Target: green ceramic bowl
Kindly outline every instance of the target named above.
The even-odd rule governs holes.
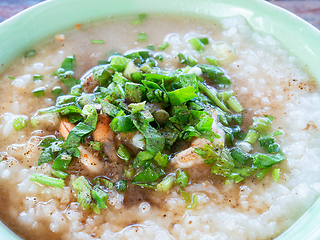
[[[283,44],[284,48],[288,50],[302,62],[310,73],[320,84],[320,71],[318,71],[320,64],[320,32],[315,28],[301,19],[286,11],[261,0],[164,0],[160,2],[156,0],[120,0],[116,1],[100,0],[49,0],[20,13],[12,18],[0,24],[0,73],[4,70],[15,58],[42,41],[64,30],[71,28],[76,24],[105,19],[111,16],[137,15],[141,13],[154,14],[164,14],[194,17],[211,20],[237,15],[242,15],[255,31],[271,35]],[[296,223],[280,236],[276,240],[301,240],[320,239],[320,200],[318,200]],[[19,239],[2,225],[0,225],[0,240],[14,240]]]

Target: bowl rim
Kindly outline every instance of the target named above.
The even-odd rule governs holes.
[[[70,29],[78,23],[86,23],[113,17],[131,16],[139,13],[177,15],[185,17],[190,16],[214,21],[221,18],[239,15],[243,16],[253,31],[270,35],[279,41],[286,50],[299,59],[301,63],[320,85],[320,74],[318,70],[320,62],[320,50],[317,46],[320,38],[320,31],[310,24],[288,11],[263,0],[174,0],[162,0],[161,4],[157,4],[156,0],[123,0],[119,1],[83,0],[47,0],[29,8],[6,20],[0,24],[0,73],[20,55],[33,46],[62,31]],[[312,207],[287,230],[279,236],[277,240],[290,240],[295,239],[300,240],[319,239],[320,231],[312,226],[320,226],[320,200],[317,200]],[[1,223],[0,228],[0,239],[19,239]]]

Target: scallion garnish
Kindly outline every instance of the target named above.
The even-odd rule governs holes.
[[[50,186],[55,187],[63,188],[65,185],[64,180],[42,175],[34,173],[34,174],[31,175],[30,180],[41,184]]]
[[[184,170],[178,169],[176,172],[176,182],[179,186],[183,188],[186,187],[189,181],[189,177],[186,171]]]
[[[27,126],[27,122],[25,118],[21,116],[16,118],[13,121],[13,126],[16,131],[18,131],[26,127]]]
[[[46,88],[44,87],[37,87],[39,88],[35,88],[33,91],[32,89],[32,92],[35,98],[36,97],[40,97],[45,96],[45,92]]]
[[[142,20],[146,18],[146,14],[139,14],[139,18],[131,21],[130,24],[137,25],[142,24]]]
[[[195,194],[191,194],[182,190],[180,190],[180,192],[184,200],[187,205],[186,208],[189,209],[194,208],[197,204],[198,200],[198,196]]]
[[[199,38],[191,38],[193,39],[189,39],[188,42],[192,45],[194,49],[201,53],[202,52],[204,51],[204,45],[200,40]]]
[[[57,86],[53,88],[51,92],[55,97],[59,97],[59,96],[63,95],[63,94],[62,90],[60,86]]]
[[[205,45],[208,45],[209,43],[209,42],[208,38],[202,38],[198,39]]]
[[[43,79],[43,75],[40,75],[36,74],[34,75],[33,76],[33,81],[42,80]]]
[[[155,46],[151,45],[150,45],[146,47],[148,48],[147,49],[151,50],[155,50]]]
[[[143,33],[138,33],[137,41],[147,41],[148,35],[146,33],[142,32]]]
[[[53,169],[51,173],[52,175],[58,178],[63,179],[67,178],[69,175],[66,173],[62,171],[56,170]]]
[[[237,113],[239,113],[243,111],[244,109],[239,102],[236,97],[233,96],[231,97],[227,100],[227,103],[231,109]]]
[[[272,175],[272,176],[276,184],[279,180],[280,178],[280,168],[275,168],[274,170],[273,168]]]
[[[130,154],[128,150],[127,150],[123,144],[120,144],[119,148],[118,149],[117,154],[119,157],[127,162],[128,162],[130,158]]]
[[[174,184],[174,176],[169,174],[170,175],[168,175],[158,184],[157,185],[157,191],[162,192],[166,192],[170,190]]]
[[[90,148],[94,149],[92,150],[101,151],[103,148],[103,143],[99,142],[90,141]]]
[[[115,183],[115,187],[118,191],[123,192],[125,192],[127,189],[127,180],[121,180]]]
[[[27,58],[35,56],[36,52],[35,50],[31,50],[27,51],[24,55],[25,58]]]
[[[103,40],[91,40],[92,44],[105,44],[105,41]]]
[[[16,77],[12,77],[8,76],[9,79],[14,80],[15,78]]]
[[[163,44],[158,47],[158,49],[163,50],[165,50],[169,45],[169,43],[168,42],[164,42]]]

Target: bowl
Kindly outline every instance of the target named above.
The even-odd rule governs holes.
[[[318,70],[320,63],[320,31],[292,13],[261,0],[174,0],[162,0],[160,5],[154,0],[123,0],[119,1],[83,0],[48,0],[26,10],[0,24],[0,73],[17,57],[33,46],[52,36],[64,30],[70,29],[78,23],[86,23],[101,20],[110,17],[118,17],[143,13],[152,14],[163,14],[183,16],[190,16],[210,20],[216,20],[221,18],[239,15],[243,16],[254,31],[271,35],[281,43],[283,48],[287,50],[294,56],[306,65],[307,70],[316,80],[320,85],[320,74]],[[320,234],[320,211],[320,200],[318,200],[298,221],[276,239],[281,240],[293,240],[320,239]],[[0,239],[14,240],[19,239],[3,225],[0,225]]]

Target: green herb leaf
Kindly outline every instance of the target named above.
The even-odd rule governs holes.
[[[155,164],[150,164],[145,170],[137,174],[132,180],[132,184],[141,183],[151,183],[157,180],[157,179],[165,174],[165,172]]]
[[[171,92],[168,92],[168,94],[170,101],[171,105],[175,106],[177,105],[181,105],[194,98],[198,96],[195,93],[196,89],[192,86],[188,86],[188,87],[181,88]]]

